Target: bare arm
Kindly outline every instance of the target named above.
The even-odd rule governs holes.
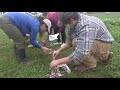
[[[64,64],[71,63],[71,60],[67,57],[65,57],[60,59],[54,60],[52,60],[51,64],[50,62],[50,67],[53,68],[58,65],[60,64]]]
[[[54,59],[63,51],[68,48],[70,47],[68,46],[70,45],[66,44],[65,45],[56,51],[54,51],[52,55],[53,59]]]
[[[57,50],[60,52],[64,52],[63,51],[69,48],[69,46],[70,45],[66,44],[64,46]]]

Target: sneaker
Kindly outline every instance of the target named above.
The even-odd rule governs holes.
[[[31,44],[27,46],[29,47],[27,48],[32,48],[34,46]]]
[[[57,43],[53,43],[53,45],[61,45],[63,43],[59,42],[55,42]]]
[[[78,71],[82,72],[96,67],[96,65],[94,66],[88,66],[82,63],[81,65],[76,66],[74,70],[77,71]]]
[[[34,47],[31,43],[30,45],[29,43],[28,48],[30,48]],[[39,43],[38,40],[37,43]]]

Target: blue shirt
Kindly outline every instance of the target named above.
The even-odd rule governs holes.
[[[5,15],[9,18],[10,22],[11,22],[16,26],[17,26],[22,33],[24,37],[26,34],[26,33],[30,34],[30,42],[33,46],[37,48],[41,48],[41,45],[38,43],[37,42],[36,38],[38,31],[39,33],[40,27],[40,23],[38,19],[31,16],[27,14],[16,12],[10,12]]]

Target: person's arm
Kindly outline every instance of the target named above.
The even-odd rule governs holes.
[[[49,48],[43,46],[39,43],[37,42],[36,37],[38,32],[36,31],[34,30],[36,29],[32,30],[31,29],[30,37],[30,41],[33,46],[40,49],[41,50],[45,53],[47,53],[49,50]]]
[[[65,45],[56,51],[53,52],[52,57],[55,58],[62,52],[67,49],[73,46],[72,45],[70,38],[69,37],[67,43],[65,43]]]
[[[74,52],[70,55],[69,54],[69,59],[74,61],[78,61],[79,63],[79,61],[84,59],[85,55],[87,55],[90,51],[93,45],[94,40],[96,37],[96,31],[94,27],[92,28],[91,26],[90,30],[88,26],[86,26],[81,29],[83,30],[78,29],[80,30],[77,30],[77,39],[76,48]]]
[[[41,48],[41,46],[37,41],[36,39],[37,33],[35,30],[31,30],[30,35],[30,42],[33,46],[37,48]]]
[[[70,45],[66,44],[65,45],[56,51],[53,52],[52,57],[54,59],[62,52],[68,48],[70,47],[68,46]]]
[[[51,64],[50,62],[50,67],[53,68],[58,65],[61,64],[66,64],[71,63],[71,60],[67,57],[65,57],[60,59],[54,60],[52,60]]]
[[[67,57],[66,57],[59,59],[54,60],[53,58],[53,60],[50,64],[51,68],[52,68],[60,64],[64,64],[67,63],[65,64],[72,62],[72,60],[76,61],[80,62],[79,61],[83,59],[86,54],[88,54],[92,47],[94,40],[96,36],[94,28],[90,30],[88,29],[90,28],[86,27],[82,29],[82,33],[80,30],[76,33],[78,33],[77,42],[77,46],[75,50],[72,54]],[[61,51],[64,49],[59,50]]]
[[[63,51],[69,48],[69,46],[66,42],[65,45],[57,50],[60,52],[64,52]]]
[[[72,43],[70,39],[70,36],[69,36],[67,41],[64,46],[57,50],[61,52],[71,47],[72,47]]]

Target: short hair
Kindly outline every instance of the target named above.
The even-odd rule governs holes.
[[[78,20],[79,19],[79,15],[78,12],[66,12],[62,13],[60,20],[62,22],[65,24],[68,24],[71,18],[75,20]]]
[[[43,21],[45,18],[45,17],[41,15],[42,16],[38,16],[37,18],[39,21]]]

